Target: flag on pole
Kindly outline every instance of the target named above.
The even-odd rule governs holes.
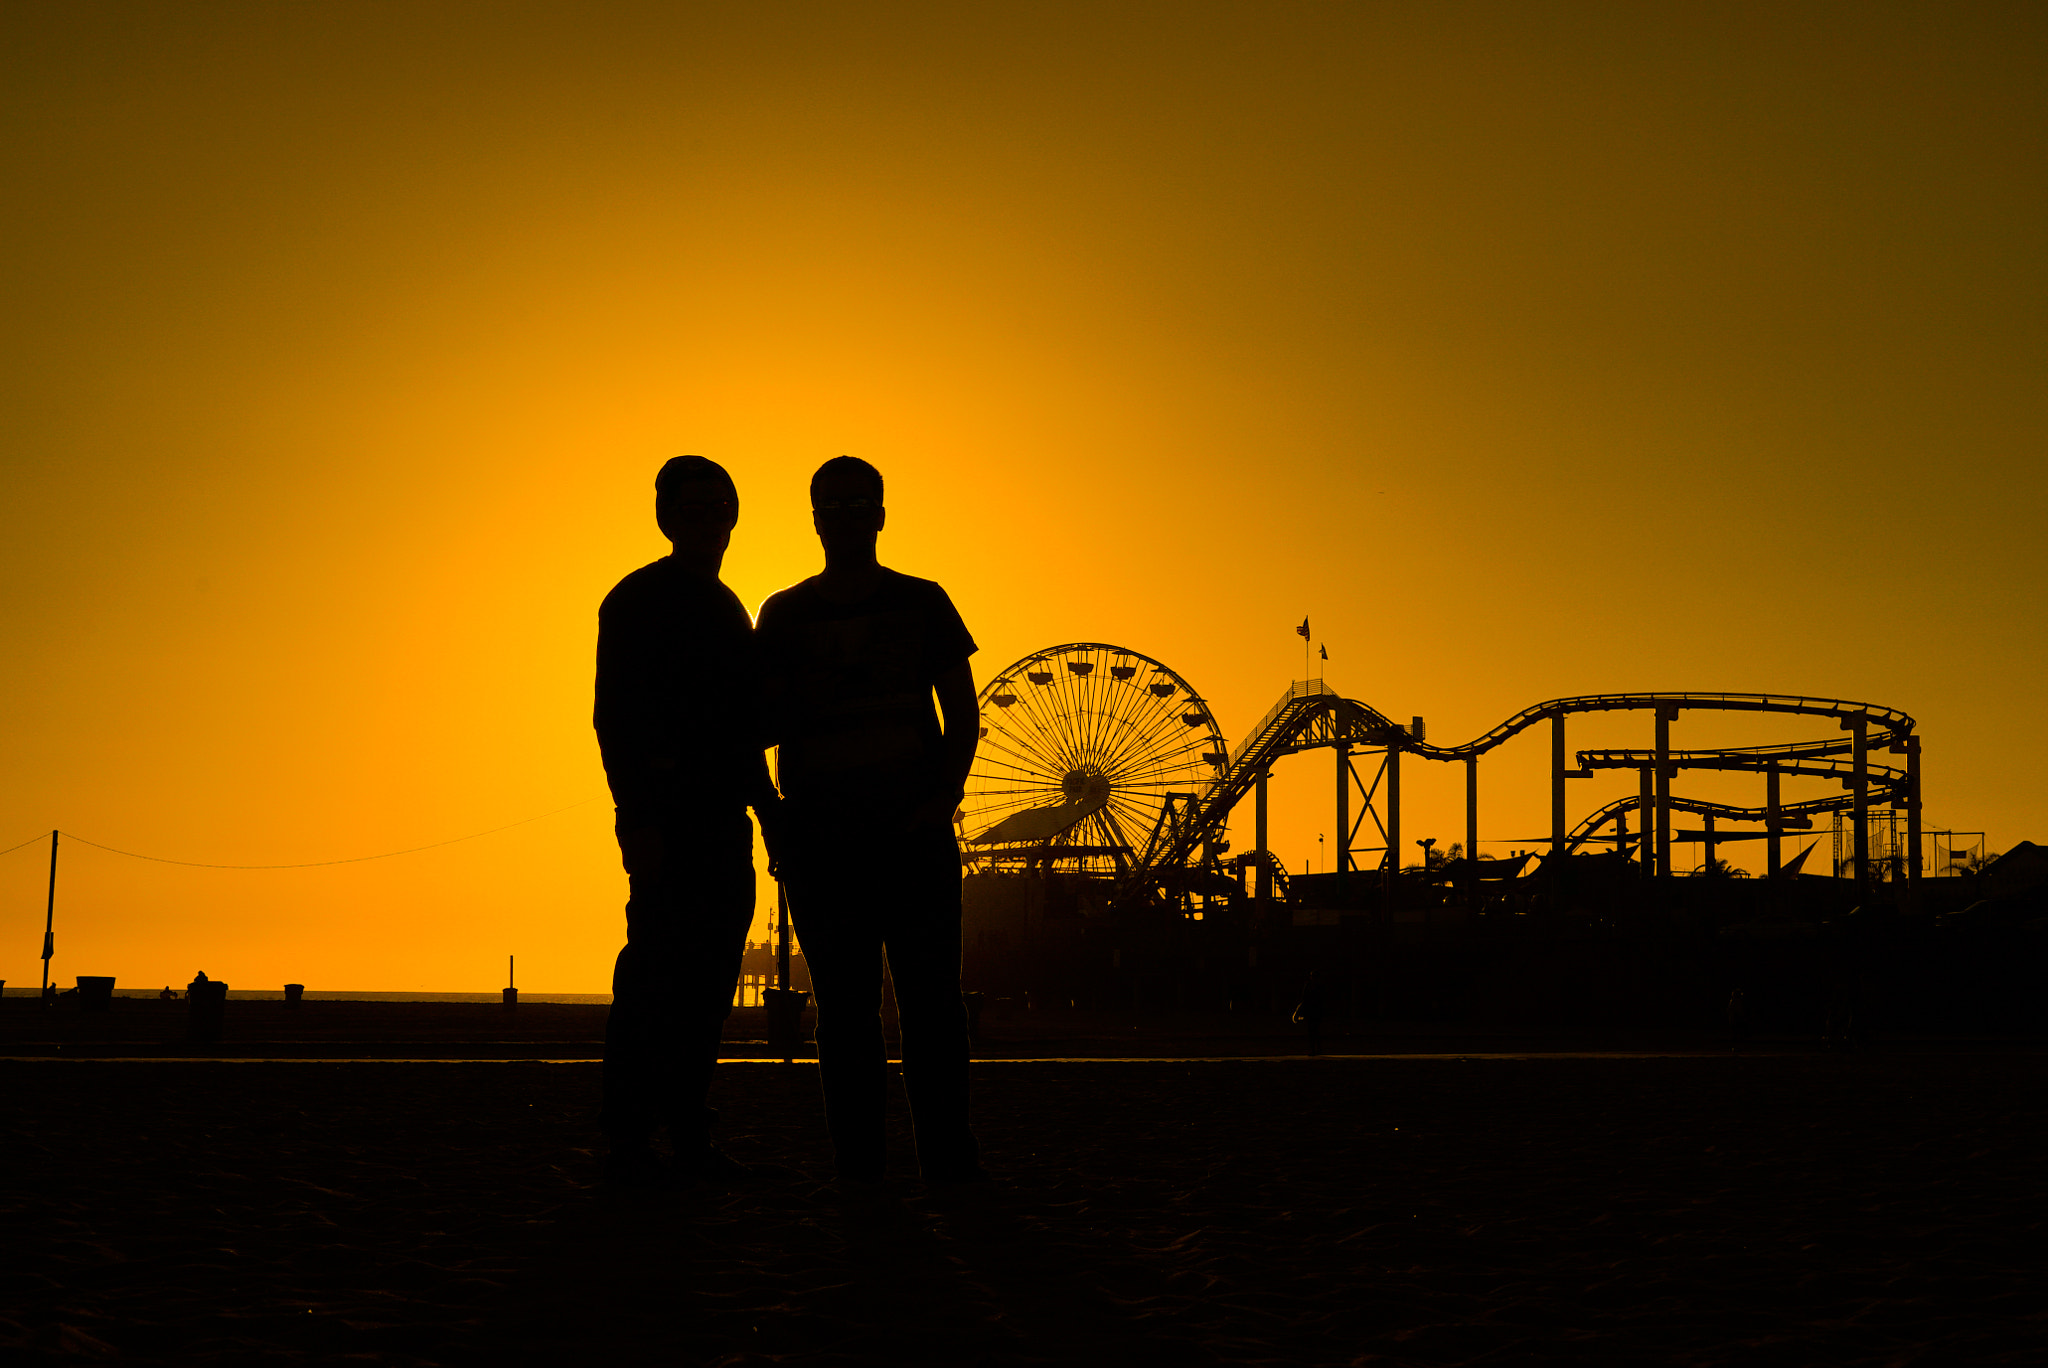
[[[1325,661],[1329,659],[1327,651],[1327,646],[1323,645],[1318,648],[1320,652],[1321,659]]]
[[[1305,640],[1311,636],[1309,620],[1305,617],[1301,625],[1296,630]]]

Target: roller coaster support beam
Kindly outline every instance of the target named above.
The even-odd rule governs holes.
[[[1347,743],[1340,743],[1335,747],[1336,759],[1335,773],[1336,785],[1336,832],[1339,838],[1336,866],[1336,890],[1340,901],[1346,891],[1347,879],[1351,864],[1350,841],[1350,790],[1353,780],[1351,769],[1351,746]]]
[[[1641,877],[1646,881],[1654,877],[1656,865],[1656,855],[1654,843],[1654,817],[1655,805],[1653,776],[1651,767],[1643,767],[1639,772],[1638,818],[1641,830],[1638,841],[1638,859]]]
[[[1907,871],[1909,906],[1917,908],[1922,859],[1921,854],[1922,849],[1920,771],[1920,737],[1916,734],[1908,736],[1905,741],[1907,756],[1907,793],[1906,798],[1909,856]]]
[[[1568,829],[1566,814],[1566,742],[1565,715],[1561,711],[1552,715],[1552,830],[1551,853],[1554,869],[1561,869],[1566,845]]]
[[[1478,855],[1478,754],[1469,754],[1465,757],[1466,771],[1466,801],[1465,824],[1466,828],[1465,857],[1468,862],[1476,862]],[[1468,864],[1468,868],[1476,869],[1476,865]]]
[[[1675,774],[1669,762],[1670,744],[1669,728],[1677,713],[1676,705],[1658,704],[1655,711],[1656,788],[1655,793],[1656,825],[1656,867],[1659,878],[1669,878],[1672,874],[1672,852],[1670,834],[1670,813],[1671,781]]]
[[[1851,731],[1853,771],[1851,778],[1853,797],[1853,876],[1860,896],[1866,892],[1868,873],[1868,717],[1859,713],[1843,722],[1843,726]]]
[[[1383,886],[1390,900],[1397,890],[1402,847],[1401,840],[1400,741],[1397,736],[1389,735],[1385,758],[1386,808],[1385,824],[1387,848],[1383,861]]]
[[[1781,773],[1775,765],[1766,771],[1766,789],[1767,877],[1778,878],[1782,867],[1781,804]]]
[[[1257,902],[1263,906],[1271,897],[1270,857],[1268,848],[1269,828],[1268,784],[1269,772],[1262,768],[1254,782],[1254,840],[1256,861],[1254,895]]]

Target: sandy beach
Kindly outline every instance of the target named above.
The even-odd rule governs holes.
[[[976,1064],[978,1124],[1001,1187],[989,1201],[949,1207],[922,1193],[899,1135],[900,1202],[877,1212],[833,1200],[811,1065],[733,1063],[715,1084],[729,1150],[764,1169],[760,1186],[740,1192],[621,1197],[596,1186],[595,1067],[588,1064],[20,1061],[0,1065],[8,1099],[0,1350],[12,1361],[239,1362],[360,1358],[399,1365],[526,1361],[707,1364],[1032,1363],[1446,1364],[1548,1362],[2033,1363],[2048,1347],[2041,1301],[2043,1061],[2035,1052],[1745,1056]]]

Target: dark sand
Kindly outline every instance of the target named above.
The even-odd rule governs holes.
[[[979,1129],[1007,1191],[983,1209],[943,1210],[906,1178],[895,1213],[852,1212],[830,1201],[811,1065],[731,1064],[719,1071],[728,1147],[744,1160],[785,1164],[761,1189],[730,1195],[615,1196],[597,1189],[590,1118],[598,1071],[583,1064],[14,1062],[0,1065],[6,1158],[0,1216],[0,1360],[28,1362],[117,1354],[128,1361],[301,1361],[784,1364],[934,1363],[2041,1363],[2046,1358],[2042,1055],[2012,1052],[1652,1058],[977,1064]]]
[[[188,1040],[188,1007],[183,1000],[116,999],[108,1012],[45,1011],[31,998],[0,999],[0,1058],[192,1058],[593,1059],[601,1056],[605,1005],[522,1003],[513,1012],[489,1003],[313,1001],[291,1010],[280,1001],[230,1001],[218,1044],[197,1046]],[[976,1052],[980,1058],[1264,1056],[1310,1054],[1310,1039],[1282,1013],[995,1010],[985,1014]],[[1320,1041],[1325,1053],[1381,1054],[1646,1050],[1717,1051],[1727,1044],[1723,1033],[1615,1028],[1534,1030],[1361,1020],[1330,1022]],[[768,1018],[761,1008],[733,1010],[725,1031],[725,1054],[734,1057],[768,1057]],[[1752,1041],[1761,1048],[1817,1049],[1818,1040],[1787,1038]],[[894,1018],[885,1009],[885,1022],[894,1040]]]

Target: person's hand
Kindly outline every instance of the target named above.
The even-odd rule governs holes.
[[[618,832],[618,839],[625,871],[631,876],[652,875],[662,868],[666,861],[667,844],[664,832],[658,826],[646,826]]]
[[[768,857],[767,871],[771,879],[780,879],[783,841],[786,828],[782,802],[778,800],[755,806],[755,812],[763,845]]]
[[[905,834],[930,826],[950,826],[964,796],[964,791],[955,791],[932,798],[914,807],[902,829]]]

